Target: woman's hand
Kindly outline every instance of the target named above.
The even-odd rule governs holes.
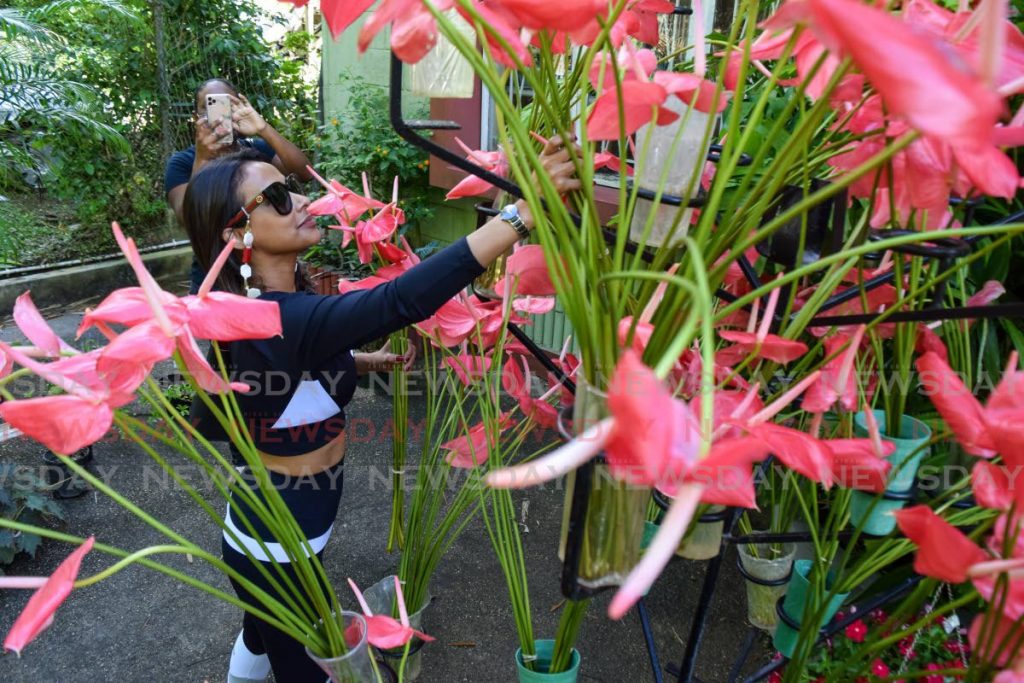
[[[194,121],[195,127],[196,166],[201,166],[208,161],[215,159],[231,148],[233,144],[220,141],[229,131],[223,123],[218,122],[216,126],[211,127],[205,116],[196,116]]]
[[[560,136],[553,136],[545,145],[541,151],[540,162],[558,193],[562,195],[572,191],[581,189],[581,182],[576,176],[574,164],[571,159],[569,150]],[[535,224],[533,217],[525,200],[519,200],[516,204],[521,217],[528,228],[532,230]],[[577,159],[581,159],[583,155],[582,149],[572,140],[572,144],[575,149]]]
[[[267,127],[267,123],[243,94],[238,96],[231,96],[232,110],[232,117],[235,129],[244,137],[261,136]]]
[[[369,353],[361,353],[355,354],[356,365],[358,374],[364,374],[372,372],[392,371],[398,369],[407,372],[411,369],[416,357],[415,346],[410,343],[408,352],[404,355],[392,354],[389,340],[377,351]]]

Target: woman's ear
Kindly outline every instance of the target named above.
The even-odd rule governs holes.
[[[225,228],[222,233],[222,238],[225,244],[230,241],[233,236],[236,240],[235,249],[239,249],[243,248],[243,242],[244,230],[240,228]]]

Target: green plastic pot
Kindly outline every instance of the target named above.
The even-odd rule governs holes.
[[[657,533],[660,527],[656,522],[649,521],[645,521],[642,534],[641,545],[641,551],[646,550]]]
[[[884,441],[895,444],[896,451],[886,459],[891,463],[892,467],[886,491],[893,494],[904,494],[912,489],[920,462],[930,449],[922,447],[931,439],[932,432],[928,425],[910,416],[904,415],[901,420],[899,437],[892,437],[886,434],[885,427],[887,423],[885,412],[881,410],[873,410],[874,416],[880,428],[881,437]],[[865,534],[880,536],[888,535],[895,529],[896,521],[893,513],[904,507],[906,501],[881,498],[875,503],[878,496],[854,490],[851,495],[851,523]],[[861,411],[854,416],[854,428],[857,436],[868,437],[866,415]]]
[[[802,624],[810,587],[808,579],[812,566],[811,560],[797,560],[794,564],[792,577],[783,602],[783,611],[798,625]],[[791,657],[799,640],[799,629],[794,629],[781,618],[777,625],[773,640],[774,647],[786,657]],[[849,594],[845,593],[832,596],[823,615],[817,626],[816,631],[830,621]],[[831,571],[825,586],[830,589],[832,585]]]
[[[547,673],[553,656],[555,641],[550,639],[534,640],[536,655],[536,671],[531,671],[524,666],[521,648],[516,650],[515,657],[519,683],[575,683],[577,680],[581,657],[578,651],[574,649],[570,660],[570,666],[566,671],[558,673]]]

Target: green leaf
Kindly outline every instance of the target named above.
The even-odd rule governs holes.
[[[16,539],[17,543],[18,549],[28,554],[34,558],[42,539],[35,534],[23,533]]]

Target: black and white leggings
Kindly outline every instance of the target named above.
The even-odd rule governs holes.
[[[343,485],[343,465],[339,465],[316,475],[293,477],[269,471],[270,484],[277,489],[307,538],[314,553],[322,560],[323,550],[329,540],[340,502]],[[233,540],[225,531],[222,540],[222,551],[225,562],[248,580],[275,597],[280,596],[244,552],[248,550],[281,585],[288,585],[280,576],[271,559],[275,559],[294,584],[299,585],[297,574],[287,558],[281,546],[244,502],[234,499],[229,504],[225,522],[238,538]],[[304,645],[245,611],[243,618],[243,641],[251,653],[268,655],[277,683],[324,683],[325,674],[306,653]],[[241,600],[263,609],[259,601],[233,579],[232,586]],[[253,491],[263,500],[254,478],[244,468],[243,473]],[[254,533],[265,543],[266,551],[261,547],[242,520],[243,516],[251,522]]]

